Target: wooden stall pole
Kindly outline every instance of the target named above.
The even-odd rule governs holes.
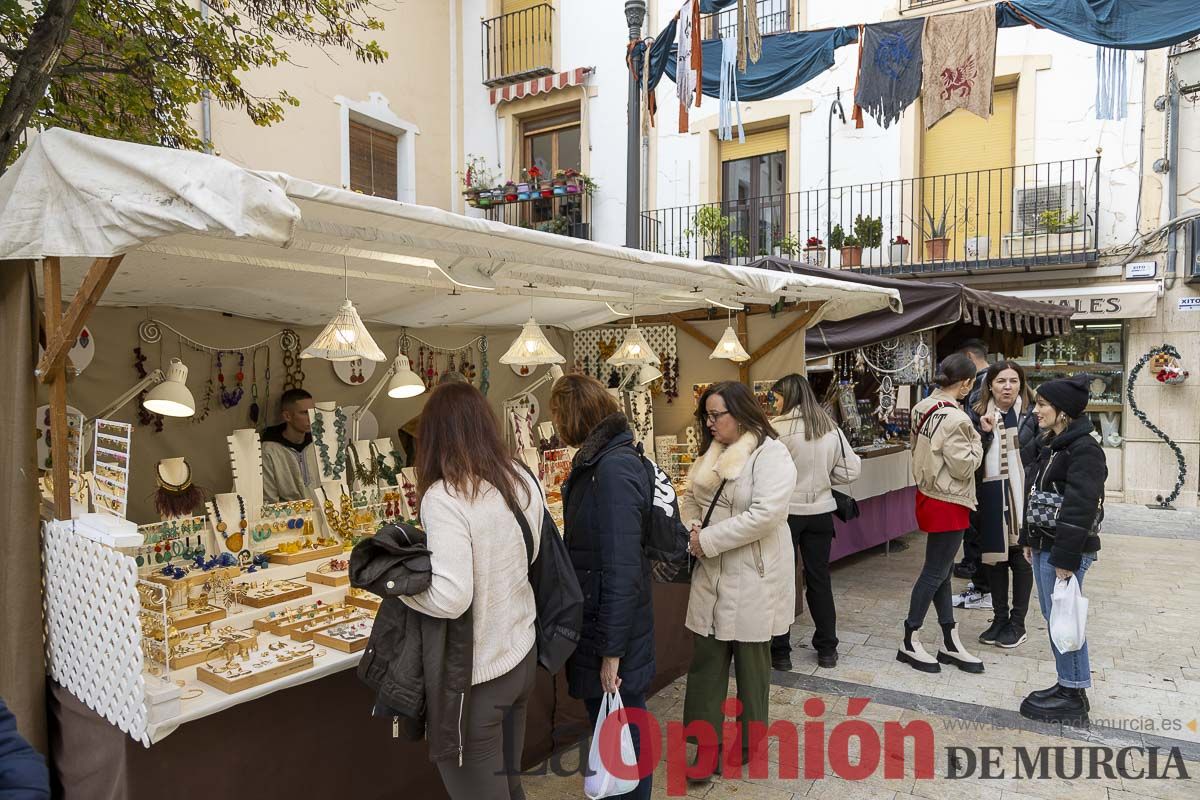
[[[40,379],[49,381],[49,394],[52,472],[54,499],[54,513],[56,519],[71,519],[68,449],[66,355],[45,371],[39,374]],[[59,335],[62,322],[61,267],[58,257],[48,257],[43,261],[44,281],[44,326],[48,345]]]
[[[667,319],[679,329],[710,349],[716,349],[717,342],[705,334],[699,329],[686,320],[678,314],[668,314]]]
[[[124,254],[109,258],[101,258],[94,261],[65,314],[61,313],[61,283],[59,298],[59,310],[55,312],[56,322],[55,333],[47,325],[47,341],[44,355],[38,366],[38,377],[43,382],[49,381],[52,369],[56,364],[64,363],[68,352],[79,336],[92,310],[96,306],[124,257]],[[57,266],[59,260],[53,259]]]
[[[737,334],[739,338],[744,344],[744,346],[748,346],[749,342],[748,335],[748,324],[746,311],[744,309],[736,313],[737,327]],[[746,385],[750,385],[750,369],[754,359],[738,363],[739,373],[739,381]]]

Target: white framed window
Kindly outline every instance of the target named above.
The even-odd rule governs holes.
[[[366,101],[357,101],[341,96],[334,98],[340,108],[341,174],[342,187],[364,193],[411,203],[416,203],[415,156],[415,138],[420,132],[416,125],[400,118],[392,112],[387,98],[379,92],[371,92]]]

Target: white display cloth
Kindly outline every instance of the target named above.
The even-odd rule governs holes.
[[[902,309],[898,292],[839,280],[711,263],[555,235],[311,183],[281,173],[251,172],[215,156],[106,140],[56,129],[41,134],[0,181],[0,259],[62,256],[64,290],[75,290],[93,259],[127,253],[103,299],[105,304],[170,306],[214,310],[295,324],[323,325],[342,295],[345,275],[349,275],[350,295],[367,321],[419,327],[441,325],[520,325],[529,315],[529,302],[516,299],[534,294],[539,322],[578,330],[620,318],[608,304],[628,304],[636,294],[639,315],[706,307],[711,299],[727,303],[772,303],[781,298],[824,303],[812,322],[844,319],[882,308]]]
[[[863,457],[860,477],[852,484],[849,491],[857,501],[916,485],[912,473],[912,455],[910,450],[872,458]]]

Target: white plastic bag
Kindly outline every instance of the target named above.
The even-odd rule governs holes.
[[[1067,580],[1057,579],[1051,598],[1052,606],[1049,623],[1050,635],[1055,646],[1061,654],[1080,650],[1086,641],[1085,627],[1089,602],[1082,594],[1077,579],[1072,574]]]
[[[597,718],[588,758],[588,771],[584,781],[584,789],[586,797],[594,800],[625,794],[634,790],[639,784],[638,778],[626,779],[618,779],[606,770],[600,754],[601,742],[601,730],[608,716],[623,710],[623,704],[618,692],[604,695]],[[636,765],[638,760],[628,724],[623,724],[620,733],[620,752],[621,760],[625,765],[632,766]]]

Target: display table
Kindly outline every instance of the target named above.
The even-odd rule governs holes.
[[[370,716],[374,696],[353,674],[360,655],[329,652],[313,669],[248,692],[210,702],[186,701],[183,714],[155,730],[157,742],[148,748],[123,733],[60,686],[52,684],[50,703],[56,797],[92,800],[159,798],[259,797],[264,798],[341,796],[359,798],[446,797],[424,743],[392,738],[391,720]],[[554,751],[576,741],[589,730],[583,705],[566,695],[564,675],[552,677],[540,668],[529,707],[522,762],[527,767],[540,762]],[[657,691],[685,672],[691,659],[692,636],[684,627],[689,589],[688,585],[654,584],[654,605],[657,671],[652,689]]]
[[[912,473],[912,452],[906,449],[900,452],[858,452],[863,463],[860,477],[846,491],[857,500],[861,515],[848,523],[835,519],[835,537],[832,544],[830,560],[834,561],[890,541],[916,529],[915,506],[916,489]]]

